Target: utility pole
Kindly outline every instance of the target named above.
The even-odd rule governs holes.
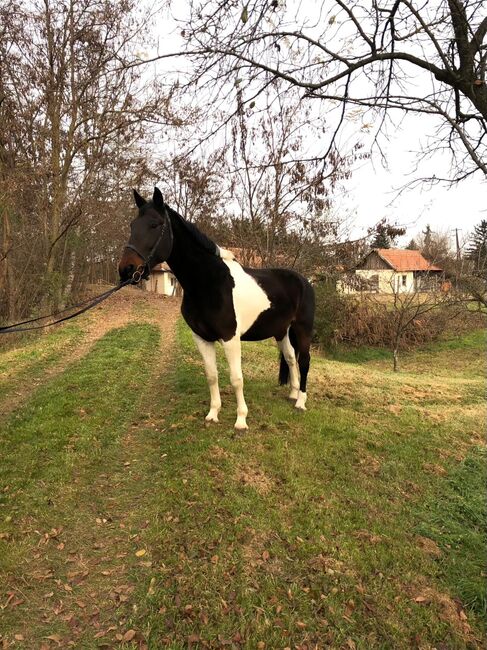
[[[458,234],[461,229],[455,228],[456,249],[456,256],[457,262],[460,262],[460,249],[459,238],[459,234]]]

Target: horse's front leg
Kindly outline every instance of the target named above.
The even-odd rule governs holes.
[[[218,372],[216,360],[216,351],[214,343],[208,342],[201,338],[197,334],[193,333],[194,339],[204,361],[205,371],[210,392],[210,410],[206,416],[205,420],[209,422],[218,422],[218,416],[221,406],[221,401],[218,380]]]
[[[238,335],[227,341],[222,343],[226,357],[229,364],[230,372],[230,380],[235,392],[237,403],[237,417],[234,427],[238,430],[244,430],[248,428],[246,421],[248,410],[245,400],[243,390],[243,378],[241,364],[241,343],[240,338]]]

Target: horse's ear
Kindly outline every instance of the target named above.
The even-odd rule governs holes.
[[[165,205],[163,196],[160,190],[156,187],[154,187],[153,200],[153,202],[156,208],[163,210]]]
[[[136,191],[138,190],[133,189],[133,193],[135,202],[138,208],[140,208],[144,205],[146,204],[146,200]]]

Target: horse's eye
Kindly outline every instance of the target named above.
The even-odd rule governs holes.
[[[153,228],[157,228],[159,224],[157,223],[151,223],[150,228],[155,229]]]

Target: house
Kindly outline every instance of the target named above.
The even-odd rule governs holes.
[[[145,290],[156,293],[168,296],[178,295],[180,290],[177,280],[167,264],[164,262],[152,268],[148,281],[143,281],[143,286]]]
[[[418,250],[386,249],[374,249],[355,267],[354,272],[341,282],[344,292],[349,293],[363,292],[392,293],[423,291],[428,291],[439,288],[444,270],[430,263]]]

